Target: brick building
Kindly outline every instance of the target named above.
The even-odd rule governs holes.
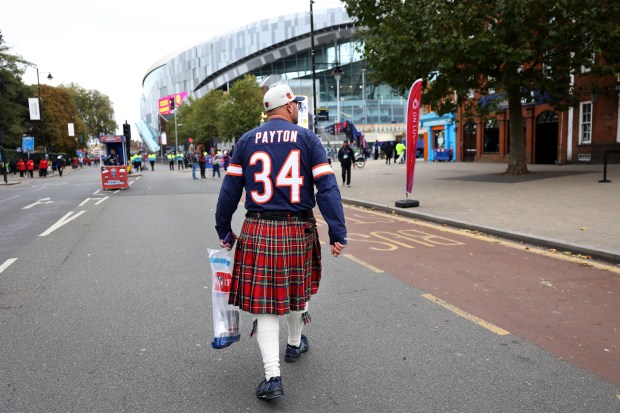
[[[591,91],[582,96],[579,104],[565,111],[556,111],[550,105],[540,102],[524,104],[523,110],[527,160],[528,164],[558,164],[582,162],[602,163],[605,151],[610,150],[620,150],[620,75],[600,77],[585,73],[575,78],[574,88]],[[466,118],[461,107],[457,112],[456,161],[485,162],[507,162],[509,154],[509,116],[507,103],[501,101],[502,95],[481,96],[482,101],[493,99],[501,99],[496,103],[500,111],[482,117]],[[620,154],[608,157],[610,162],[620,162]]]

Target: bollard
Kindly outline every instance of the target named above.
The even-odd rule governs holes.
[[[607,157],[608,153],[620,153],[620,150],[606,150],[604,153],[604,164],[603,179],[598,181],[600,183],[608,183],[612,181],[608,180],[607,179]]]

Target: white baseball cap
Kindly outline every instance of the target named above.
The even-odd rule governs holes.
[[[303,101],[305,98],[302,96],[295,96],[289,86],[285,84],[279,84],[272,88],[267,91],[264,96],[263,101],[265,111],[269,111],[293,101],[298,102]]]

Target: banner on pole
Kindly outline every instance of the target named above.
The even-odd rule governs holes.
[[[420,113],[422,84],[422,79],[418,79],[413,84],[410,91],[407,103],[406,142],[406,192],[411,193],[413,188],[416,157],[416,151],[418,140]]]
[[[74,123],[68,123],[68,136],[72,137],[75,136],[74,127]]]
[[[39,100],[38,98],[28,98],[30,115],[30,120],[39,120],[41,119],[40,115]]]

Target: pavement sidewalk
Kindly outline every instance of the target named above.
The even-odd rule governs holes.
[[[611,183],[598,183],[603,177],[603,165],[576,164],[572,165],[528,165],[529,174],[522,176],[505,175],[506,163],[433,163],[421,161],[416,162],[413,192],[408,198],[420,201],[418,208],[395,208],[395,201],[405,199],[405,164],[386,165],[384,160],[367,160],[365,167],[352,169],[351,187],[341,186],[343,202],[473,230],[535,245],[589,256],[616,264],[620,263],[620,164],[608,165],[607,176]],[[336,160],[332,166],[341,184],[341,168]]]

